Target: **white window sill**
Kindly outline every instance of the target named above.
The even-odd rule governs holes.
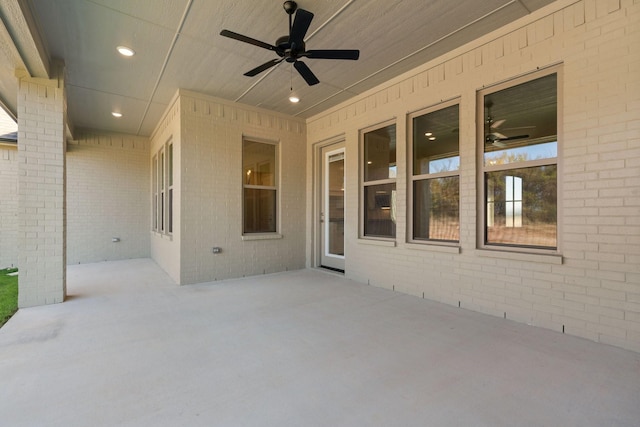
[[[413,250],[426,251],[437,252],[458,254],[461,252],[459,246],[440,245],[436,244],[424,243],[412,243],[406,243],[406,248]]]
[[[392,247],[396,247],[396,241],[394,240],[385,240],[366,238],[362,238],[358,239],[358,244],[361,244],[377,246]]]
[[[173,235],[171,234],[167,234],[162,232],[154,231],[152,229],[151,233],[157,238],[161,238],[160,239],[172,241],[173,239]]]
[[[559,254],[543,254],[507,251],[496,250],[484,248],[485,249],[476,249],[475,254],[480,257],[525,261],[559,265],[563,264],[563,257]]]
[[[242,241],[270,240],[281,239],[284,237],[280,234],[274,233],[266,234],[262,234],[256,233],[258,234],[248,234],[241,236]]]

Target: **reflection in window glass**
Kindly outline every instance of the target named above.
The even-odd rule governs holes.
[[[431,174],[438,173],[453,171],[458,171],[460,167],[460,156],[453,156],[442,159],[433,160],[429,160],[427,166],[425,173]]]
[[[484,206],[486,222],[484,244],[550,249],[557,249],[557,165],[558,161],[557,108],[558,103],[557,84],[557,74],[553,73],[482,96],[484,111],[484,189]]]
[[[364,233],[366,236],[379,237],[391,237],[395,236],[396,219],[396,198],[395,183],[389,184],[373,185],[365,187],[364,192],[365,207],[364,218]]]
[[[396,177],[396,136],[395,125],[391,125],[369,132],[364,135],[364,155],[365,159],[364,172],[364,181],[374,181],[387,179]]]
[[[152,176],[153,198],[153,208],[152,206],[153,214],[153,230],[156,231],[158,230],[158,202],[159,198],[158,193],[158,159],[156,154],[152,161]]]
[[[557,157],[557,141],[525,146],[523,147],[505,148],[498,150],[487,152],[484,155],[485,166],[502,165],[533,160],[552,159]]]
[[[396,125],[392,124],[363,134],[363,211],[363,235],[369,237],[378,237],[391,238],[395,237],[396,227],[396,178],[397,174],[396,155]]]
[[[262,143],[250,141],[244,141],[243,146],[243,159],[245,179],[245,185],[275,186],[275,170],[276,148],[275,144]]]
[[[459,144],[459,105],[456,104],[417,116],[412,118],[413,144],[413,178],[413,209],[412,240],[459,241],[459,171],[460,167]]]
[[[169,234],[173,233],[173,144],[168,144],[168,168],[167,172],[168,178],[168,191],[169,189],[168,198],[168,224],[167,229]]]
[[[437,178],[414,181],[414,217],[413,234],[414,239],[425,240],[459,241],[459,176]]]
[[[486,217],[487,221],[486,242],[492,244],[529,246],[530,247],[557,247],[557,168],[555,164],[546,166],[506,170],[486,173]]]
[[[523,147],[557,141],[557,74],[552,74],[536,79],[489,94],[484,96],[484,117],[485,153],[489,153],[493,151],[509,151]],[[549,156],[549,146],[523,151],[517,154],[527,153],[530,161],[535,156]]]
[[[243,145],[244,220],[243,233],[259,233],[276,232],[277,217],[276,156],[277,146],[273,144],[244,140]]]
[[[244,193],[244,233],[255,233],[276,232],[276,190],[268,190],[245,188]]]
[[[345,169],[344,150],[342,152],[332,155],[328,159],[328,178],[326,220],[325,224],[326,228],[326,244],[327,254],[344,256],[344,220],[345,182],[344,184]]]
[[[459,107],[458,104],[413,118],[413,171],[414,175],[430,174],[458,170],[460,165],[459,154]]]

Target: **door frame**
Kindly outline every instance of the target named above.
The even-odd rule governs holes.
[[[313,144],[312,154],[313,180],[313,196],[311,202],[311,240],[310,244],[311,262],[311,267],[316,268],[320,268],[322,263],[322,242],[324,238],[323,224],[321,221],[321,212],[323,208],[324,201],[323,188],[323,174],[324,160],[323,151],[333,146],[337,149],[344,148],[346,157],[346,136],[342,134]]]

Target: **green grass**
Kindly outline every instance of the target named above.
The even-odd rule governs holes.
[[[11,269],[0,269],[0,327],[6,323],[17,310],[18,292],[18,276],[8,276],[9,273],[16,272],[16,268]]]

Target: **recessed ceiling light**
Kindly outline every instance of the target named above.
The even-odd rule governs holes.
[[[119,118],[122,117],[122,113],[114,111],[111,113],[113,117]]]
[[[135,51],[132,49],[128,47],[124,46],[119,46],[116,48],[119,53],[124,56],[130,57],[134,55],[135,55]]]

